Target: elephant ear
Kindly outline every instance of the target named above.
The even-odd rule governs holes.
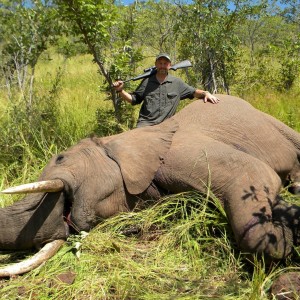
[[[102,144],[106,151],[108,156],[118,163],[127,189],[130,194],[136,195],[141,193],[147,189],[154,177],[156,172],[160,166],[164,157],[171,145],[173,136],[178,128],[178,123],[173,119],[169,119],[158,125],[148,126],[134,129],[116,136],[112,139],[108,139],[107,142]]]

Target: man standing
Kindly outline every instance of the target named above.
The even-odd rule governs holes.
[[[113,83],[114,88],[120,95],[122,99],[134,105],[139,104],[143,102],[138,118],[137,127],[139,127],[158,124],[174,115],[180,100],[189,98],[190,99],[197,98],[202,99],[206,102],[209,101],[213,103],[218,103],[219,99],[208,92],[194,88],[185,83],[179,78],[172,76],[168,72],[171,67],[171,60],[168,54],[164,53],[160,53],[156,58],[155,64],[157,72],[149,77],[144,79],[138,87],[133,93],[129,93],[123,90],[124,82],[120,81]]]

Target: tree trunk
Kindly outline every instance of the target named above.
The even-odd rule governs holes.
[[[210,70],[210,75],[211,79],[209,83],[209,91],[212,93],[217,93],[217,83],[215,73],[214,55],[213,51],[214,50],[210,49],[208,51],[209,60]]]

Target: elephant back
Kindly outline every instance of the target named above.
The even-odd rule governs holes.
[[[191,132],[197,132],[201,133],[200,140],[203,135],[230,146],[235,149],[251,155],[263,161],[273,168],[278,174],[284,173],[286,169],[290,169],[300,155],[300,134],[274,118],[258,110],[246,101],[236,97],[227,95],[217,95],[221,101],[217,104],[207,103],[197,100],[187,106],[176,115],[174,117],[180,125],[180,129],[178,135],[186,136]]]

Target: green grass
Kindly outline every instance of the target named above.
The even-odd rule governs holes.
[[[44,265],[27,274],[7,280],[0,280],[0,299],[156,299],[268,299],[268,289],[272,281],[279,273],[292,269],[300,270],[298,263],[289,260],[283,265],[268,267],[260,260],[250,263],[245,254],[240,252],[237,248],[225,215],[218,201],[212,194],[210,198],[196,193],[184,193],[176,196],[165,198],[151,208],[114,217],[96,227],[87,237],[83,235],[71,236],[60,252]],[[18,122],[4,126],[4,122],[7,117],[7,110],[15,99],[8,100],[5,89],[0,89],[0,124],[2,132],[1,158],[6,148],[12,163],[7,164],[5,159],[0,160],[0,188],[31,181],[38,177],[43,167],[51,156],[92,133],[100,125],[110,127],[104,132],[111,132],[115,127],[111,102],[106,100],[107,95],[98,88],[104,84],[90,55],[71,58],[66,61],[60,56],[51,54],[53,61],[44,60],[39,64],[36,73],[36,98],[45,103],[42,107],[47,114],[53,108],[54,115],[46,114],[44,126],[27,128],[23,112],[18,109],[14,113],[20,113]],[[250,91],[244,98],[256,107],[274,116],[300,132],[300,110],[299,91],[296,87],[293,91],[283,94],[268,90]],[[15,254],[7,253],[0,253],[0,266],[32,254],[28,252]],[[21,196],[8,196],[0,195],[0,208],[18,200]],[[299,199],[283,191],[283,195],[288,201],[299,204]],[[74,280],[71,284],[60,278],[63,274]]]
[[[83,233],[71,237],[59,252],[44,265],[29,273],[9,280],[0,280],[0,299],[254,299],[268,299],[268,290],[273,279],[281,272],[298,268],[295,263],[288,266],[266,267],[261,259],[250,263],[245,255],[237,249],[225,215],[218,201],[213,195],[210,199],[197,193],[183,193],[178,195],[165,198],[155,205],[145,210],[118,215],[97,226],[87,236]],[[0,255],[0,263],[4,264],[11,259],[17,260],[15,255],[8,259],[7,255]],[[71,283],[61,277],[65,274],[70,279],[75,279]],[[19,259],[29,254],[23,252],[19,255]]]
[[[61,85],[56,100],[59,110],[58,126],[64,131],[71,132],[74,140],[78,140],[93,132],[97,125],[96,114],[96,110],[100,107],[107,110],[112,109],[112,102],[106,100],[106,95],[100,91],[100,86],[104,84],[102,79],[97,71],[97,66],[92,63],[92,57],[88,55],[77,57],[73,57],[65,61],[61,56],[53,55],[53,59],[59,63],[53,65],[53,61],[49,61],[44,65],[39,66],[36,77],[41,78],[37,83],[37,89],[41,91],[40,96],[52,88],[53,82],[60,71],[62,74],[60,85]],[[46,71],[46,76],[44,75]]]
[[[143,211],[120,215],[107,221],[96,228],[84,239],[79,236],[70,238],[68,244],[63,247],[58,254],[44,266],[26,275],[7,281],[0,282],[1,290],[0,295],[8,298],[29,299],[32,292],[40,299],[194,299],[239,299],[244,299],[251,294],[251,280],[248,273],[243,270],[243,263],[239,253],[235,251],[224,214],[207,198],[195,193],[187,193],[164,199],[153,207]],[[57,275],[71,271],[75,276],[75,282],[70,285],[57,281]],[[76,243],[82,243],[78,251],[75,247]]]
[[[252,92],[247,95],[245,99],[258,109],[267,113],[273,116],[300,133],[300,90],[294,89],[292,91],[281,93],[272,90],[266,91]]]

